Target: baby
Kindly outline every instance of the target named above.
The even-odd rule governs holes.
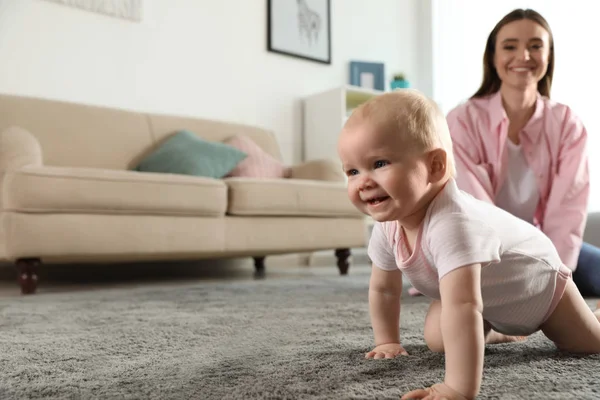
[[[369,256],[373,262],[369,292],[369,307],[376,348],[366,354],[367,358],[390,358],[407,353],[401,345],[399,326],[403,274],[418,291],[432,299],[424,325],[424,339],[430,350],[445,353],[445,381],[426,389],[412,391],[401,398],[454,399],[476,398],[481,386],[485,343],[515,340],[515,336],[526,336],[540,330],[562,350],[580,353],[600,353],[600,308],[592,312],[573,283],[570,270],[563,265],[551,241],[537,228],[490,204],[478,200],[457,188],[451,140],[444,116],[435,103],[415,90],[403,89],[377,96],[354,111],[340,134],[338,152],[348,179],[348,195],[355,206],[376,221],[368,249]]]

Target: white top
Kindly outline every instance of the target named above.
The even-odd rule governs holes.
[[[529,166],[526,160],[520,145],[515,144],[509,139],[507,139],[507,174],[504,182],[495,200],[496,205],[523,220],[533,224],[535,212],[537,208],[539,200],[539,191],[537,181],[534,172]]]
[[[547,313],[554,297],[557,283],[557,276],[562,265],[561,260],[550,239],[534,226],[489,203],[481,201],[458,189],[455,181],[451,179],[433,201],[429,207],[417,237],[413,253],[409,254],[406,240],[403,230],[397,221],[392,221],[375,224],[368,248],[368,255],[375,265],[384,270],[394,270],[399,268],[416,289],[428,297],[440,299],[439,281],[445,274],[464,266],[478,263],[482,264],[481,277],[481,289],[484,306],[483,315],[485,319],[505,332],[529,332],[540,324]]]

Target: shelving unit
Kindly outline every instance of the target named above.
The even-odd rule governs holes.
[[[304,101],[303,161],[308,161],[318,159],[338,159],[337,150],[337,139],[342,128],[353,109],[372,98],[385,92],[348,85],[344,85],[306,97]]]
[[[346,121],[354,109],[368,100],[385,92],[348,85],[338,87],[309,96],[304,99],[304,115],[303,160],[308,161],[318,159],[330,159],[338,161],[337,146],[338,136]],[[368,238],[374,223],[373,218],[365,216]]]

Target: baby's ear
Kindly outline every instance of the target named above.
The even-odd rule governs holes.
[[[447,168],[447,154],[444,149],[438,148],[430,151],[429,156],[429,169],[430,181],[433,183],[438,181],[442,179],[446,176]]]

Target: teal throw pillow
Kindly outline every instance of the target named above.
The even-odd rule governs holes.
[[[246,153],[223,143],[206,141],[191,132],[183,130],[177,133],[163,142],[159,147],[141,161],[135,170],[143,172],[150,172],[192,175],[219,179],[225,176],[247,157]]]

